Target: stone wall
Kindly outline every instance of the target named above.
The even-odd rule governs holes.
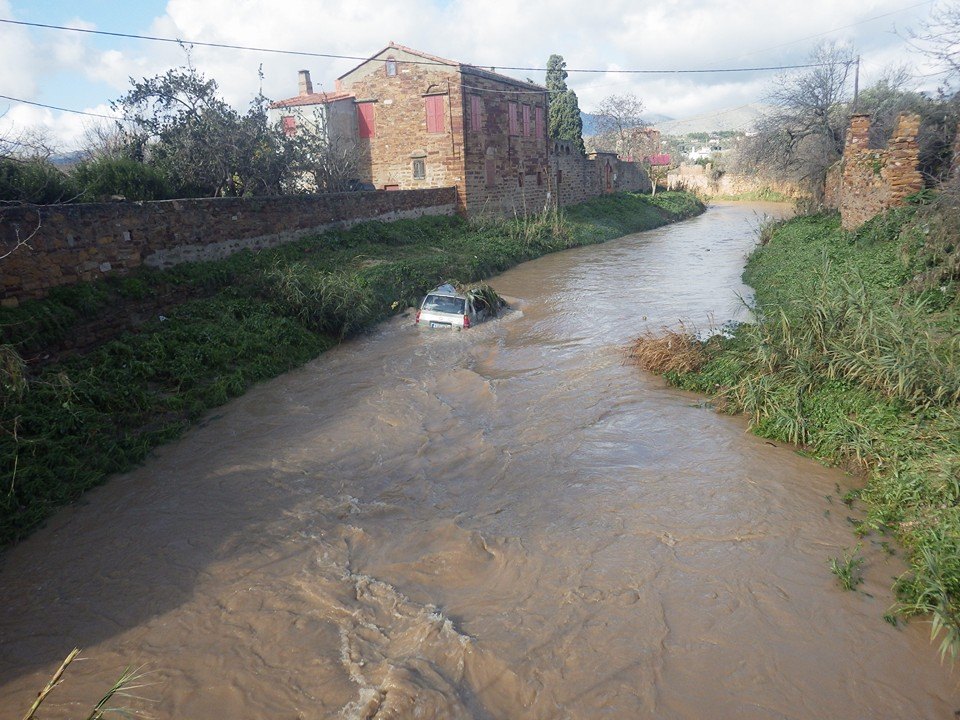
[[[828,173],[825,201],[828,207],[839,209],[843,229],[854,229],[886,209],[904,204],[905,198],[923,189],[924,185],[923,176],[917,168],[919,148],[917,140],[921,119],[917,114],[902,114],[885,149],[869,148],[870,115],[852,115],[841,162]]]
[[[462,141],[464,124],[462,91],[457,65],[416,62],[424,58],[397,47],[390,47],[338,79],[339,89],[354,93],[357,105],[366,105],[374,120],[372,137],[358,139],[362,154],[368,162],[363,164],[369,174],[366,178],[378,189],[414,189],[457,186],[462,201],[464,170]],[[428,100],[438,100],[442,111],[441,132],[428,132],[426,107]],[[397,61],[395,74],[387,75],[387,58]],[[423,166],[423,177],[417,177],[414,172],[414,161]]]
[[[710,168],[699,164],[681,164],[680,167],[670,170],[667,174],[667,189],[687,189],[710,197],[717,196],[736,196],[770,191],[792,198],[800,197],[803,193],[797,184],[767,180],[754,176],[748,176],[726,172],[719,178],[713,179],[710,174]]]
[[[585,157],[570,141],[551,141],[549,162],[551,188],[560,206],[576,204],[608,192],[649,192],[651,188],[650,179],[641,164],[623,160],[611,153],[595,153]]]
[[[0,263],[2,286],[0,301],[5,306],[17,305],[20,300],[45,296],[52,287],[97,279],[107,274],[124,274],[141,265],[163,268],[190,261],[221,259],[243,249],[257,250],[282,244],[309,234],[371,220],[389,221],[425,215],[450,215],[456,212],[457,194],[455,187],[395,192],[364,192],[292,197],[192,199],[137,203],[81,204],[7,208],[0,211],[0,256],[13,248],[18,238],[29,238],[29,246],[19,248]]]
[[[508,80],[476,68],[464,67],[462,76],[464,84],[464,114],[468,121],[464,129],[465,163],[465,191],[466,211],[469,215],[498,214],[506,215],[521,214],[543,208],[550,190],[547,127],[547,92],[536,91],[536,86]],[[479,117],[471,118],[471,103],[476,103]],[[512,132],[510,118],[511,111],[515,117]],[[536,122],[539,113],[542,122]],[[475,128],[473,120],[479,121]]]

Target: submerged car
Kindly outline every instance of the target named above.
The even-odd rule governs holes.
[[[416,324],[432,328],[465,329],[496,315],[505,303],[489,286],[485,285],[459,291],[451,284],[447,283],[439,286],[426,295],[416,315]]]

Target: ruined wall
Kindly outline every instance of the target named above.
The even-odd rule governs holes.
[[[914,114],[902,114],[885,149],[869,148],[870,116],[860,114],[852,116],[843,155],[838,167],[829,174],[825,196],[828,206],[838,208],[841,215],[841,224],[844,229],[854,229],[886,209],[904,204],[905,197],[924,189],[923,175],[917,170],[919,147],[917,141],[921,118]]]
[[[794,198],[804,194],[796,184],[791,183],[771,181],[753,176],[746,176],[727,172],[717,179],[710,178],[710,168],[699,164],[683,164],[667,173],[667,189],[685,189],[697,192],[707,196],[734,196],[771,191]]]
[[[193,199],[135,203],[80,204],[11,208],[0,211],[0,255],[14,248],[18,239],[29,239],[29,247],[21,247],[0,263],[2,286],[0,301],[5,306],[17,305],[20,300],[45,296],[51,288],[96,279],[107,274],[124,274],[141,265],[166,268],[182,262],[221,259],[243,249],[258,250],[300,238],[305,235],[369,220],[387,221],[425,215],[448,215],[456,213],[457,191],[450,187],[393,193],[375,192],[344,193],[294,197]]]

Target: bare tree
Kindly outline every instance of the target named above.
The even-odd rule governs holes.
[[[131,129],[124,129],[115,121],[111,122],[98,122],[87,125],[84,130],[82,142],[82,154],[84,160],[96,160],[102,158],[117,158],[129,156],[130,145],[128,138]]]
[[[932,10],[929,19],[922,24],[920,29],[909,33],[911,43],[915,49],[933,60],[943,68],[946,86],[953,86],[960,78],[960,3],[952,2],[948,4],[936,4]]]
[[[295,192],[340,192],[354,189],[358,179],[363,176],[363,156],[357,144],[352,140],[337,137],[321,131],[314,133],[300,132],[291,142],[290,155],[290,167],[291,173],[288,179],[288,188]]]
[[[756,172],[757,167],[776,178],[801,183],[817,196],[821,193],[827,169],[841,156],[849,117],[849,78],[854,59],[854,49],[831,42],[818,45],[809,57],[810,67],[795,75],[786,75],[779,77],[766,99],[775,108],[759,124],[757,134],[744,142],[740,154],[740,170]]]
[[[601,101],[595,113],[597,120],[597,134],[592,140],[592,147],[599,151],[608,152],[615,152],[623,156],[641,157],[645,154],[649,154],[645,147],[646,134],[637,131],[645,126],[642,117],[645,108],[642,100],[632,93],[626,93],[621,95],[610,95]]]
[[[367,173],[368,161],[349,129],[330,115],[326,109],[315,109],[311,116],[300,116],[297,130],[285,140],[283,153],[288,171],[284,179],[284,191],[296,193],[339,192],[357,189],[357,184]],[[281,128],[277,127],[277,132],[282,132]]]

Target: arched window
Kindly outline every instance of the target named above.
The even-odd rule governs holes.
[[[385,62],[385,69],[387,77],[395,77],[397,74],[397,61],[392,57],[388,57]]]

